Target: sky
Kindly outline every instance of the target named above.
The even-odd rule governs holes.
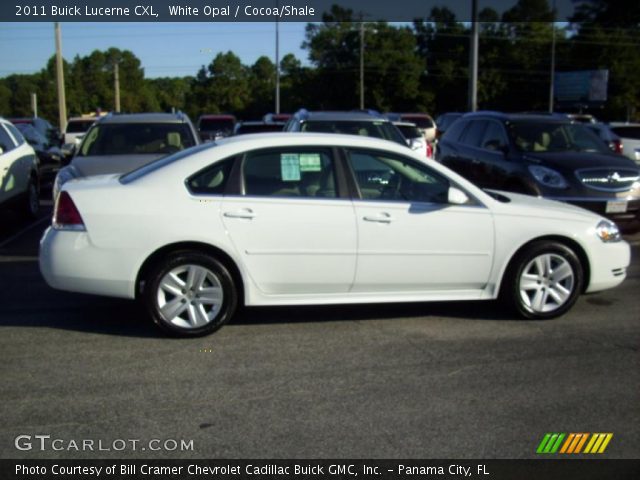
[[[222,22],[200,23],[130,23],[61,23],[63,57],[70,63],[76,55],[85,56],[96,50],[105,50],[111,47],[130,50],[140,59],[147,78],[195,75],[202,65],[208,65],[218,52],[233,51],[245,65],[251,65],[261,56],[266,56],[275,62],[275,23],[230,23]],[[35,73],[43,68],[50,57],[55,54],[54,24],[42,22],[38,23],[0,23],[0,78],[16,73],[21,74]],[[283,22],[279,24],[280,54],[281,59],[288,53],[292,53],[304,64],[308,64],[306,51],[301,49],[306,23]]]

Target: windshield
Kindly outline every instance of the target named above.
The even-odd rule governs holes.
[[[193,137],[187,125],[180,123],[162,123],[152,124],[146,123],[134,124],[116,123],[112,124],[95,124],[85,136],[81,145],[78,156],[126,155],[153,154],[169,154],[195,145]]]
[[[523,122],[512,122],[509,126],[509,133],[518,150],[525,152],[587,152],[610,153],[606,145],[592,132],[582,124],[573,124],[553,122],[525,121]]]
[[[302,124],[301,131],[306,132],[335,133],[357,135],[379,138],[396,142],[406,146],[406,140],[397,128],[389,122],[377,121],[367,121],[363,122],[353,121],[309,121]]]
[[[432,120],[426,116],[414,115],[402,115],[401,120],[415,123],[417,127],[421,129],[425,129],[434,128],[434,124]]]

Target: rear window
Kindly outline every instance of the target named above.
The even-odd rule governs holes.
[[[407,139],[410,139],[422,137],[422,134],[418,128],[414,126],[406,125],[396,125],[396,126]]]
[[[213,131],[222,131],[231,132],[233,129],[235,124],[234,120],[230,118],[226,119],[205,119],[200,119],[198,129],[201,131]]]
[[[195,145],[195,141],[188,126],[182,123],[174,123],[140,124],[132,123],[102,124],[98,123],[92,127],[85,136],[78,155],[83,156],[126,155],[159,154],[170,154]]]
[[[166,166],[203,150],[217,146],[216,142],[207,142],[209,143],[199,145],[188,150],[184,150],[158,159],[150,163],[144,165],[132,171],[122,175],[119,180],[123,184],[128,184]]]
[[[91,120],[73,120],[68,122],[66,129],[66,133],[83,133],[87,131],[93,124],[97,120],[93,119]]]
[[[430,118],[422,116],[406,115],[402,115],[401,118],[404,121],[415,123],[418,128],[425,129],[434,128],[435,126],[433,122]]]
[[[611,130],[619,136],[623,138],[640,139],[640,126],[618,126],[616,127],[611,127]]]
[[[309,121],[302,124],[301,131],[306,132],[333,133],[356,135],[378,138],[395,142],[406,146],[406,140],[397,128],[389,122],[379,121],[362,122],[356,121]]]

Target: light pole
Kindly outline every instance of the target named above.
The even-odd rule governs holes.
[[[469,111],[473,112],[477,110],[477,92],[478,70],[479,31],[478,30],[478,17],[477,0],[472,0],[471,33],[470,58],[470,65],[469,69],[470,73],[469,78]]]
[[[557,1],[553,0],[552,12],[553,16],[552,23],[552,35],[551,56],[550,77],[549,100],[549,112],[552,113],[554,109],[554,88],[555,66],[556,42],[555,16],[556,14],[556,2]]]
[[[360,26],[360,109],[364,111],[364,23],[361,17]]]
[[[278,114],[280,113],[280,71],[279,48],[279,22],[276,17],[275,25],[276,29],[275,34],[275,60],[276,76],[275,99],[275,113]],[[278,9],[278,1],[276,0],[276,9]]]
[[[54,26],[55,32],[56,58],[56,72],[58,96],[59,118],[59,124],[61,131],[65,128],[67,121],[66,108],[65,87],[64,83],[63,60],[61,50],[62,46],[60,26],[58,22],[55,22]]]

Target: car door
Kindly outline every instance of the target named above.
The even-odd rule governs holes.
[[[241,160],[241,195],[231,195],[224,198],[221,211],[222,219],[237,253],[244,263],[252,279],[262,292],[269,295],[345,293],[351,288],[355,272],[356,248],[356,227],[353,205],[343,188],[338,185],[337,167],[333,151],[328,148],[288,148],[258,150],[247,153]]]
[[[16,144],[2,123],[0,123],[0,201],[1,203],[25,191],[27,187],[28,179],[28,174],[26,162],[21,157],[20,152],[16,149]]]
[[[479,292],[487,283],[492,265],[494,245],[493,219],[490,211],[478,202],[472,200],[466,205],[448,204],[449,180],[429,166],[408,158],[377,151],[350,149],[347,153],[347,159],[356,181],[359,199],[354,201],[358,230],[358,258],[353,292],[402,292],[406,293],[459,291]]]
[[[509,149],[509,144],[506,132],[501,123],[493,120],[487,120],[483,136],[479,146],[479,158],[481,158],[481,162],[475,165],[474,171],[472,176],[477,185],[487,188],[503,188],[507,181],[510,172],[513,168],[512,162],[507,159],[507,153]]]

